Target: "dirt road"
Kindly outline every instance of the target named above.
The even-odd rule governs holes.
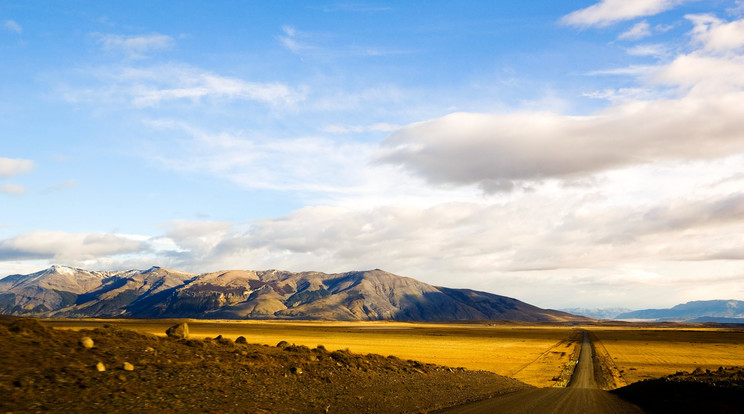
[[[619,414],[644,413],[641,409],[605,391],[598,389],[594,376],[594,371],[591,344],[588,334],[585,332],[577,366],[567,388],[543,388],[517,392],[491,399],[476,402],[440,411],[440,413],[457,414],[502,413],[526,414],[537,413],[555,414],[564,413],[585,413],[589,414],[606,413]]]

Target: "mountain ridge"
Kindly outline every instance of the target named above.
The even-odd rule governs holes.
[[[195,274],[155,266],[145,270],[95,271],[56,265],[45,270],[27,275],[11,275],[0,280],[0,314],[55,317],[205,318],[210,319],[291,319],[433,321],[508,320],[531,322],[578,322],[592,319],[554,310],[540,308],[509,297],[467,289],[457,289],[433,286],[414,279],[395,275],[379,269],[340,273],[234,270]]]
[[[628,312],[617,315],[614,319],[662,321],[689,322],[710,322],[733,323],[744,323],[744,301],[730,299],[725,300],[706,300],[692,301],[676,305],[670,308],[660,309],[645,309]]]

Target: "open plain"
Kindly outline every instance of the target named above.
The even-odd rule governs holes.
[[[167,338],[165,330],[180,320],[37,320],[7,317],[0,325],[0,367],[0,389],[7,397],[0,409],[24,412],[66,407],[83,413],[104,409],[114,412],[177,410],[213,412],[426,412],[443,409],[466,413],[498,412],[593,412],[667,412],[664,407],[673,406],[693,412],[740,412],[744,396],[744,371],[740,353],[744,329],[693,325],[548,325],[505,323],[303,322],[189,320],[189,339]],[[671,372],[676,374],[651,381],[633,382],[638,379]],[[677,372],[698,364],[691,374]],[[716,371],[704,367],[724,366]]]
[[[561,376],[577,357],[582,333],[586,329],[592,336],[598,356],[604,368],[604,378],[599,378],[603,389],[614,389],[640,380],[660,377],[682,371],[692,371],[698,367],[709,370],[722,367],[744,366],[744,327],[660,324],[619,324],[571,325],[511,323],[441,323],[278,321],[232,321],[188,320],[192,337],[200,338],[221,336],[232,339],[245,335],[249,342],[272,345],[282,341],[313,347],[322,344],[329,350],[346,349],[356,353],[374,353],[454,367],[488,371],[513,378],[537,387],[565,386],[566,375],[561,382]],[[47,326],[69,329],[95,328],[107,324],[114,324],[123,328],[163,336],[166,328],[179,321],[171,320],[67,320],[44,320]]]

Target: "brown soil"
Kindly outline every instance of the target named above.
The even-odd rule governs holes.
[[[0,322],[0,405],[2,412],[196,412],[318,413],[381,412],[390,413],[423,412],[532,387],[518,381],[487,372],[451,368],[371,354],[362,355],[341,351],[328,352],[321,346],[314,348],[284,344],[275,347],[251,344],[237,344],[229,340],[178,340],[147,335],[109,325],[91,330],[72,331],[47,328],[34,319],[3,318]],[[88,350],[80,341],[85,336],[92,338],[94,346]],[[95,366],[100,362],[105,365],[105,371],[99,372]],[[124,370],[125,361],[132,364],[133,370]]]
[[[706,370],[699,368],[691,373],[683,372],[657,379],[641,381],[613,391],[612,392],[644,409],[647,413],[744,413],[744,369],[739,367],[721,368],[717,370]]]

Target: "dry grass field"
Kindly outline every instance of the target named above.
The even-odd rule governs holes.
[[[603,326],[593,325],[578,327],[533,324],[470,324],[371,322],[224,321],[188,320],[191,335],[196,338],[221,336],[233,339],[244,335],[250,343],[274,345],[282,341],[313,347],[323,344],[328,350],[347,349],[356,353],[371,353],[476,370],[484,370],[511,377],[538,387],[561,386],[561,375],[572,356],[576,355],[581,338],[581,329],[589,330],[599,342],[594,344],[608,363],[616,378],[608,385],[609,389],[649,378],[655,378],[681,371],[691,371],[698,367],[713,369],[720,367],[744,366],[744,329],[720,329],[696,327]],[[45,325],[70,329],[94,328],[106,324],[114,324],[120,327],[163,336],[167,328],[179,320],[46,320]]]
[[[244,335],[250,343],[274,345],[281,341],[314,347],[321,344],[330,350],[347,349],[356,353],[370,353],[396,356],[403,359],[409,359],[455,367],[463,367],[473,370],[484,370],[516,378],[526,383],[540,387],[553,386],[577,345],[577,330],[571,327],[557,326],[502,324],[455,324],[376,322],[300,322],[278,321],[220,321],[188,320],[191,336],[198,338],[221,336],[233,339]],[[176,321],[158,320],[49,320],[44,323],[54,327],[73,329],[92,328],[107,324],[114,324],[123,328],[160,335]]]
[[[591,332],[595,334],[610,355],[626,383],[630,384],[645,379],[656,378],[680,371],[690,372],[698,367],[714,370],[721,366],[725,367],[744,366],[744,329],[693,328],[689,327],[677,328],[625,327],[590,327]]]

